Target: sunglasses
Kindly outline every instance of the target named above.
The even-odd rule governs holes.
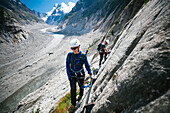
[[[79,47],[75,47],[70,49],[75,50]]]

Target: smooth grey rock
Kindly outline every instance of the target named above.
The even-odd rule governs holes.
[[[152,0],[144,6],[130,22],[124,30],[113,48],[110,56],[107,61],[104,65],[102,69],[99,70],[99,76],[96,82],[93,87],[92,92],[91,102],[95,102],[95,106],[92,110],[92,113],[99,113],[108,112],[108,113],[117,111],[122,112],[134,112],[137,108],[138,110],[141,106],[145,106],[152,101],[158,98],[169,90],[169,86],[170,82],[169,78],[170,72],[170,66],[168,62],[170,62],[170,58],[169,57],[170,53],[169,48],[170,50],[169,34],[170,36],[169,23],[169,9],[170,5],[168,0]]]

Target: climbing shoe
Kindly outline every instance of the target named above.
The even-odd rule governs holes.
[[[73,105],[71,105],[70,110],[70,112],[74,112],[75,108],[75,106]]]
[[[82,96],[79,95],[77,99],[77,101],[80,101],[82,97]]]

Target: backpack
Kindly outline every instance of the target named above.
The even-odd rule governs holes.
[[[101,43],[100,43],[97,48],[97,49],[99,52],[100,53],[104,53],[104,51],[105,45]]]
[[[101,47],[101,43],[100,43],[97,48],[98,52],[99,51]]]

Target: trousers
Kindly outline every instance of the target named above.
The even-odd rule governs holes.
[[[84,89],[80,87],[82,86],[81,85],[85,84],[84,83],[84,78],[79,79],[77,78],[72,77],[68,80],[70,81],[71,93],[71,104],[75,106],[76,104],[76,84],[78,81],[78,85],[80,90],[80,94],[78,95],[83,96]]]
[[[105,55],[104,59],[106,62],[107,57],[107,53],[106,52],[104,53],[99,53],[100,57],[99,66],[100,66],[103,59],[104,54]]]

